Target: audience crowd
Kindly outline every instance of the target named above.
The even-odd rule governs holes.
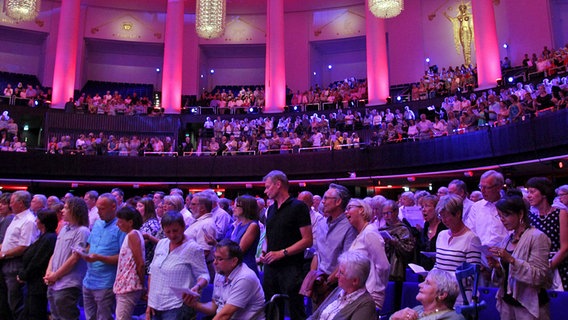
[[[52,318],[76,317],[79,313],[77,300],[81,291],[86,318],[130,319],[135,306],[147,302],[146,317],[153,319],[189,319],[198,312],[208,316],[264,319],[264,302],[281,293],[288,296],[291,319],[306,319],[306,310],[314,310],[311,319],[331,318],[370,317],[383,309],[388,281],[395,283],[395,310],[400,308],[400,290],[396,284],[406,281],[408,263],[418,263],[432,270],[420,287],[417,299],[423,306],[396,312],[391,319],[416,319],[430,313],[444,312],[456,319],[464,318],[452,310],[463,301],[454,274],[462,262],[481,265],[481,286],[497,286],[497,309],[505,319],[521,315],[534,319],[549,319],[550,313],[546,289],[565,290],[568,286],[568,246],[561,240],[568,232],[558,221],[568,214],[568,185],[555,188],[549,179],[540,177],[529,178],[524,187],[516,189],[505,183],[502,173],[491,170],[480,175],[479,189],[470,196],[466,183],[456,179],[439,188],[435,194],[424,190],[408,191],[391,200],[379,195],[362,199],[353,198],[347,187],[332,183],[322,197],[304,189],[295,199],[288,191],[288,179],[282,171],[272,171],[264,177],[265,197],[241,196],[234,200],[222,199],[212,190],[186,194],[174,187],[168,195],[161,191],[127,198],[118,187],[100,195],[94,190],[75,196],[69,193],[61,198],[22,191],[0,194],[0,256],[1,272],[0,313],[6,319],[47,319],[49,306]],[[213,301],[198,298],[208,285],[212,290]],[[309,297],[313,308],[306,308],[303,297]],[[471,287],[464,292],[471,297]]]

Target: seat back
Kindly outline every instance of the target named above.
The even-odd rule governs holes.
[[[455,305],[456,312],[460,313],[469,319],[479,319],[479,310],[486,308],[485,307],[485,301],[479,301],[478,292],[478,286],[480,270],[480,265],[465,262],[457,268],[455,273],[463,300],[463,305]],[[471,284],[472,290],[472,300],[470,304],[466,292],[469,284]]]

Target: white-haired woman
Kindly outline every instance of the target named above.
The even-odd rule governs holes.
[[[371,267],[369,276],[366,282],[367,291],[371,294],[377,308],[382,309],[385,297],[385,290],[388,282],[390,265],[385,252],[385,244],[383,238],[379,233],[376,224],[370,223],[373,216],[370,206],[364,201],[360,199],[351,199],[346,208],[346,216],[350,223],[357,230],[358,234],[352,243],[349,251],[359,252],[368,257],[371,263]]]
[[[312,315],[309,319],[315,320],[322,319],[338,320],[341,319],[364,320],[372,319],[376,318],[375,304],[372,297],[366,289],[365,284],[369,275],[371,264],[368,258],[363,253],[352,251],[348,251],[339,256],[338,279],[338,287],[330,293],[320,306]]]
[[[438,269],[432,269],[429,273],[425,280],[419,284],[419,292],[416,298],[421,304],[411,309],[407,308],[401,310],[393,314],[389,320],[414,320],[418,319],[441,320],[461,320],[465,318],[453,310],[453,306],[460,292],[457,281],[451,273]]]

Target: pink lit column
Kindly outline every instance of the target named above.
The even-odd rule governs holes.
[[[266,47],[266,60],[265,83],[265,105],[264,112],[269,113],[283,112],[286,102],[285,98],[286,88],[284,38],[284,13],[283,4],[284,0],[267,0],[267,24]]]
[[[472,0],[472,10],[474,30],[476,55],[478,75],[478,83],[479,89],[485,89],[497,86],[497,79],[501,79],[500,58],[498,44],[494,9],[492,0]]]
[[[376,105],[385,103],[389,95],[389,80],[388,61],[386,43],[385,20],[374,16],[368,9],[368,3],[366,0],[366,51],[367,77],[369,105]]]
[[[79,34],[80,1],[72,0],[62,0],[61,5],[58,30],[56,50],[52,94],[52,108],[63,109],[66,102],[73,96],[75,83]]]
[[[165,109],[165,113],[180,113],[181,109],[182,77],[183,45],[184,15],[184,0],[168,0],[166,21],[164,43],[164,59],[162,71],[163,72],[162,81],[162,102],[161,106]]]

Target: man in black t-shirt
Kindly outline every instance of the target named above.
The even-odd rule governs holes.
[[[306,318],[303,299],[299,292],[305,273],[303,269],[303,255],[305,250],[313,245],[312,230],[309,209],[303,202],[291,197],[288,190],[288,178],[282,171],[274,170],[265,176],[263,180],[265,184],[265,193],[267,197],[274,200],[274,204],[268,208],[266,226],[266,250],[261,258],[261,262],[265,264],[264,285],[265,298],[269,300],[275,294],[285,294],[289,296],[290,316],[292,320]],[[283,304],[279,305],[281,317],[284,315]]]

